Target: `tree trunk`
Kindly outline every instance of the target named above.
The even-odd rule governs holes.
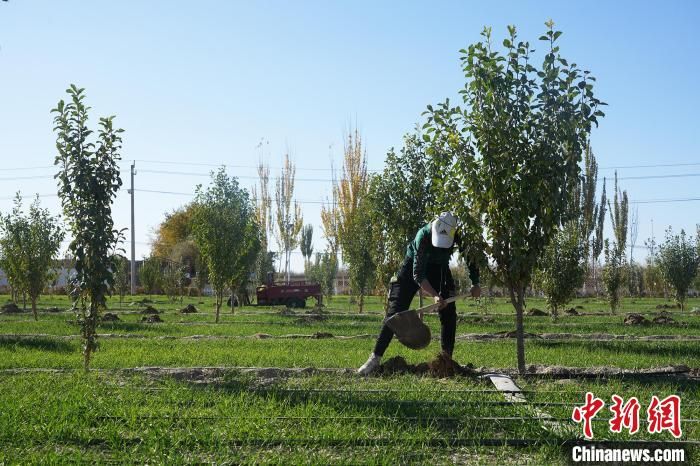
[[[553,322],[556,322],[558,315],[558,311],[557,306],[553,305],[551,308],[551,318]]]
[[[514,285],[510,284],[509,289],[512,303],[516,311],[516,347],[518,371],[522,376],[526,373],[525,362],[524,335],[523,326],[523,320],[524,300],[523,296],[524,292],[524,287],[517,285],[517,291]]]
[[[363,311],[364,298],[364,294],[362,292],[359,296],[359,313],[361,314]]]
[[[424,306],[424,297],[421,289],[420,288],[418,292],[419,294],[419,308],[425,307]]]
[[[215,317],[215,323],[219,323],[220,308],[223,300],[223,292],[218,292],[216,293],[215,304],[216,308]]]
[[[36,303],[36,298],[32,297],[31,299],[31,303],[33,315],[35,319],[35,321],[38,321],[38,317]]]

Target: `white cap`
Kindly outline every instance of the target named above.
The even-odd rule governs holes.
[[[449,248],[453,246],[457,223],[457,218],[450,212],[443,212],[432,222],[431,231],[432,231],[431,238],[432,246],[440,248]]]

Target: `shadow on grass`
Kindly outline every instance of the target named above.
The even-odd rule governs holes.
[[[426,447],[503,446],[560,445],[565,439],[553,433],[543,430],[539,422],[520,419],[517,405],[513,407],[514,419],[493,420],[485,421],[472,418],[476,416],[488,417],[489,411],[467,412],[459,399],[437,400],[392,399],[382,395],[361,393],[349,391],[340,392],[326,391],[289,391],[277,382],[262,386],[248,376],[231,372],[223,383],[205,384],[180,381],[194,390],[218,390],[234,396],[245,393],[252,393],[267,401],[273,402],[285,407],[324,405],[322,411],[335,413],[338,418],[368,418],[366,422],[376,426],[378,421],[391,424],[397,435],[379,439],[369,436],[346,437],[342,433],[336,438],[309,439],[297,438],[255,439],[265,444],[300,444],[355,447],[371,445],[393,446],[403,448],[412,455],[425,453],[425,459],[429,460],[430,451],[416,452],[412,447],[419,450]],[[401,385],[401,376],[397,376],[397,388]],[[424,430],[419,433],[415,432],[417,427]]]
[[[2,337],[0,340],[0,349],[14,350],[18,348],[44,351],[63,352],[75,352],[77,347],[66,341],[52,338],[42,337],[23,338],[21,337]]]
[[[678,364],[685,364],[688,358],[696,359],[700,358],[700,345],[694,342],[652,341],[654,342],[618,341],[598,341],[592,342],[553,341],[532,339],[528,341],[528,345],[548,349],[565,351],[574,354],[577,348],[583,349],[592,352],[606,352],[618,355],[630,354],[678,358],[675,362]],[[616,359],[612,357],[610,365],[614,365]],[[659,366],[669,364],[664,362],[659,362]]]
[[[110,330],[112,331],[117,330],[127,332],[137,332],[146,330],[150,332],[167,334],[172,333],[172,329],[167,327],[167,321],[163,324],[150,324],[139,322],[103,322],[98,325],[98,328],[102,330]]]

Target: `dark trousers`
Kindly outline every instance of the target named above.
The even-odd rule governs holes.
[[[409,309],[412,300],[420,286],[413,279],[413,259],[406,258],[398,274],[398,280],[391,283],[388,300],[388,308],[387,317]],[[455,303],[450,303],[438,312],[441,324],[441,349],[451,356],[453,352],[455,342],[457,317]],[[454,295],[455,285],[448,265],[428,264],[426,278],[443,299]],[[383,325],[375,345],[374,354],[382,356],[390,343],[394,335],[393,331],[388,326]]]

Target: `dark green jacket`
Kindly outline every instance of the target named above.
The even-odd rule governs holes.
[[[419,229],[414,240],[410,242],[407,248],[407,257],[413,259],[413,279],[419,285],[425,278],[428,264],[436,264],[444,266],[448,266],[451,257],[456,248],[461,243],[458,232],[455,236],[455,240],[453,246],[449,248],[437,248],[432,245],[431,237],[432,235],[431,222]],[[474,285],[479,285],[479,269],[471,260],[468,266],[470,279]]]

